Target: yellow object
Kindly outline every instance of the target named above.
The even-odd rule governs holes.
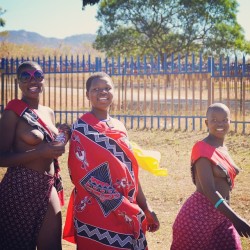
[[[160,163],[161,155],[159,151],[148,150],[144,150],[138,145],[134,142],[130,142],[131,146],[132,146],[132,150],[137,160],[140,167],[148,171],[157,176],[167,176],[168,173],[166,169],[160,169],[159,167]]]

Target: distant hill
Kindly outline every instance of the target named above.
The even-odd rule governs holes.
[[[74,46],[76,47],[81,46],[85,43],[93,43],[96,37],[96,35],[92,34],[88,34],[74,35],[61,39],[50,37],[52,38],[45,37],[39,34],[34,32],[30,32],[23,30],[13,31],[15,30],[10,30],[9,32],[8,30],[8,35],[3,37],[0,36],[0,42],[3,41],[9,42],[17,44],[29,44],[41,47],[57,48],[63,44],[63,45]]]

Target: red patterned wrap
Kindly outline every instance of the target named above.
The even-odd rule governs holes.
[[[50,142],[54,140],[56,135],[51,131],[50,131],[48,127],[34,110],[29,107],[26,103],[21,100],[17,99],[14,99],[8,103],[5,109],[6,110],[10,110],[14,111],[17,115],[24,119],[28,124],[36,129],[38,129],[40,132],[44,134],[44,139],[45,141]],[[53,159],[55,175],[54,173],[54,185],[57,191],[61,205],[62,207],[64,204],[64,192],[62,183],[62,179],[60,174],[60,170],[59,163],[57,159]]]
[[[171,247],[171,250],[242,250],[240,238],[236,230],[233,225],[224,215],[214,208],[212,204],[205,196],[198,192],[195,192],[184,204],[178,214],[173,226],[173,239]]]
[[[0,185],[0,249],[5,250],[36,249],[36,242],[39,232],[47,211],[51,191],[54,181],[53,176],[42,174],[33,170],[19,166],[17,167],[9,167]]]
[[[64,205],[63,190],[58,161],[54,158],[55,175],[43,174],[31,169],[26,168],[21,165],[9,167],[3,179],[0,183],[0,249],[6,250],[9,249],[36,249],[36,243],[38,235],[47,211],[51,192],[53,185],[56,187],[61,204]],[[17,99],[10,101],[6,107],[6,110],[12,110],[23,119],[31,126],[40,131],[44,134],[45,141],[49,142],[54,139],[54,134],[48,129],[46,125],[39,117],[34,110],[30,109],[25,102]]]
[[[228,250],[242,250],[240,238],[236,230],[231,221],[215,208],[211,202],[204,195],[197,191],[191,195],[183,205],[179,212],[173,225],[173,239],[171,247],[171,250]],[[225,155],[218,149],[210,145],[203,141],[199,141],[193,146],[191,157],[191,165],[193,170],[195,162],[201,157],[209,159],[215,166],[221,168],[227,175],[227,180],[231,189],[234,185],[234,180],[236,176],[235,165],[233,161]],[[195,184],[194,175],[193,180]]]
[[[64,239],[76,243],[79,250],[84,249],[101,250],[110,249],[147,249],[147,243],[145,238],[146,224],[146,220],[145,215],[136,202],[136,198],[138,191],[138,164],[130,148],[126,132],[122,131],[117,127],[110,127],[106,122],[97,120],[91,113],[85,113],[72,127],[72,133],[70,145],[68,165],[72,181],[75,186],[70,199],[64,231]]]
[[[191,163],[192,169],[193,169],[195,162],[200,158],[205,158],[209,159],[212,163],[213,164],[223,170],[226,174],[228,183],[231,190],[234,186],[234,180],[237,174],[235,168],[236,165],[230,157],[218,149],[203,141],[198,141],[193,147],[191,157]],[[195,184],[195,179],[194,182]]]

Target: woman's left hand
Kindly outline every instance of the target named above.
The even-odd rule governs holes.
[[[65,124],[60,124],[57,126],[58,130],[63,132],[67,135],[68,139],[67,137],[68,140],[71,136],[71,128],[68,124],[64,123]]]
[[[154,211],[151,211],[147,209],[147,210],[144,211],[147,221],[148,226],[147,227],[147,231],[152,232],[154,232],[158,230],[160,226],[160,224],[156,214],[155,215]]]

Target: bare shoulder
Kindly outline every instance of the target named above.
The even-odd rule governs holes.
[[[45,114],[49,115],[49,116],[53,117],[54,120],[54,110],[47,106],[41,106],[39,107],[40,111],[41,111]]]
[[[8,126],[12,126],[16,124],[19,119],[19,117],[14,111],[10,110],[6,110],[1,114],[0,123],[1,125],[8,124],[10,125]]]
[[[127,129],[126,129],[124,124],[119,120],[115,118],[112,118],[112,122],[115,128],[116,129],[121,131],[127,134]]]
[[[54,114],[54,113],[53,109],[47,106],[40,106],[41,110],[45,111],[43,112],[47,112],[53,114]]]
[[[55,122],[55,117],[54,112],[50,107],[46,106],[39,105],[39,110],[37,112],[41,119],[46,123],[51,123],[51,121],[54,126]]]

